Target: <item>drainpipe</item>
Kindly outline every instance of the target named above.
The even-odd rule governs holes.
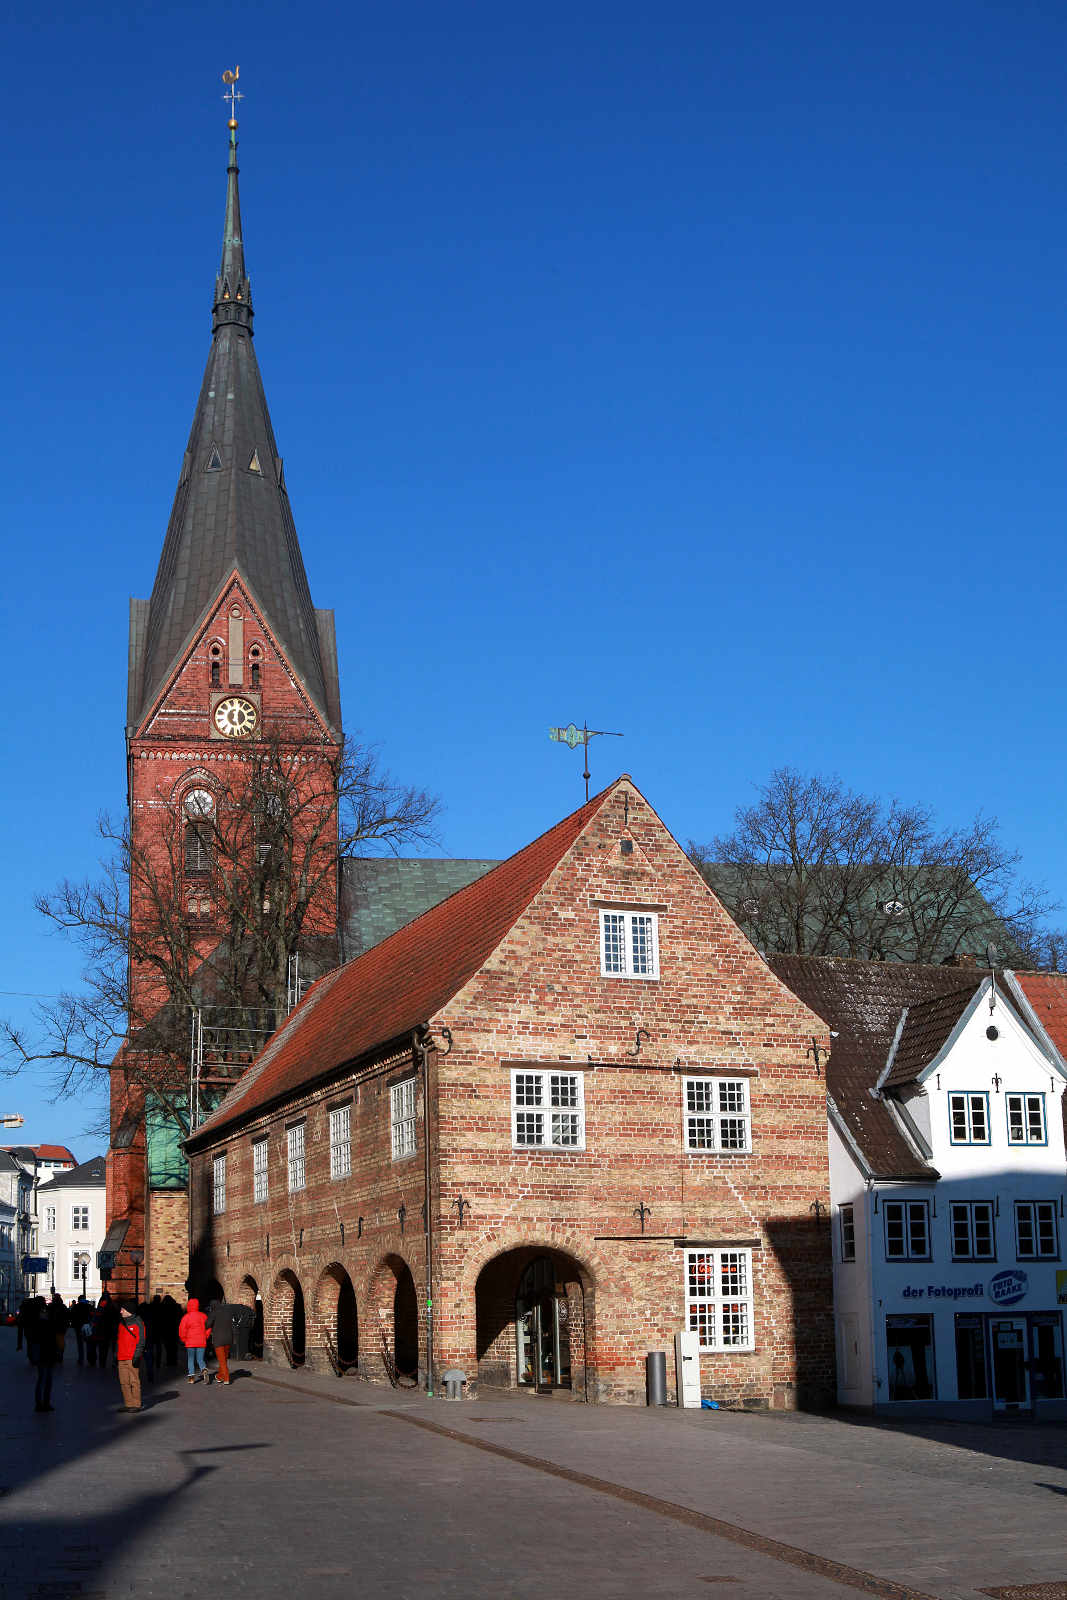
[[[428,1396],[433,1397],[433,1282],[430,1128],[429,1061],[431,1046],[428,1028],[423,1025],[422,1034],[417,1029],[412,1036],[413,1052],[421,1058],[424,1107],[424,1177],[426,1274],[426,1391]]]

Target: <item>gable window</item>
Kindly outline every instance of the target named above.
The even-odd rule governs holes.
[[[213,1214],[218,1215],[223,1214],[226,1209],[226,1156],[224,1152],[213,1157]]]
[[[265,1202],[268,1197],[268,1140],[264,1138],[252,1142],[253,1166],[253,1203]]]
[[[331,1110],[329,1114],[330,1172],[331,1179],[344,1178],[351,1174],[350,1117],[350,1106],[346,1105]]]
[[[883,1206],[885,1229],[886,1260],[930,1260],[928,1206],[927,1201],[884,1201]]]
[[[517,1148],[539,1148],[558,1151],[581,1150],[585,1147],[584,1101],[584,1082],[582,1073],[548,1070],[512,1069],[512,1127],[513,1145]]]
[[[1054,1202],[1015,1202],[1015,1216],[1018,1259],[1059,1259],[1056,1207]]]
[[[840,1260],[844,1262],[854,1262],[856,1257],[855,1236],[854,1207],[851,1203],[839,1205],[839,1238]]]
[[[690,1151],[751,1151],[751,1121],[748,1082],[744,1079],[705,1077],[683,1079],[686,1129],[686,1146]]]
[[[631,978],[657,978],[659,974],[658,947],[658,917],[656,913],[631,911],[600,910],[601,951],[601,974],[607,976],[621,976]]]
[[[751,1250],[746,1249],[690,1249],[685,1252],[686,1289],[686,1318],[688,1329],[698,1332],[701,1350],[752,1349],[754,1345]]]
[[[88,1205],[74,1205],[71,1212],[71,1225],[72,1231],[88,1231],[90,1226],[90,1209]]]
[[[290,1192],[301,1190],[305,1187],[305,1123],[301,1122],[287,1128],[288,1188]]]
[[[957,1260],[995,1260],[995,1246],[994,1216],[992,1202],[953,1202],[950,1206],[950,1224],[952,1247],[952,1259]]]
[[[416,1101],[417,1079],[412,1077],[391,1086],[390,1091],[391,1135],[392,1160],[402,1159],[415,1153],[417,1145],[416,1134]]]
[[[1044,1097],[1043,1093],[1008,1093],[1005,1097],[1008,1132],[1009,1144],[1046,1144]]]
[[[952,1143],[986,1144],[990,1142],[987,1093],[981,1092],[973,1093],[953,1092],[948,1095],[950,1119],[950,1139]]]

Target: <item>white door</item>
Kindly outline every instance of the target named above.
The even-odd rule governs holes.
[[[699,1336],[696,1331],[682,1330],[675,1334],[676,1368],[678,1403],[682,1408],[699,1408],[701,1403],[699,1348]]]

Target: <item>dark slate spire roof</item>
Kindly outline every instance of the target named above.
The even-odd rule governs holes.
[[[236,123],[231,123],[223,247],[213,305],[213,339],[150,601],[131,601],[130,674],[128,720],[131,731],[139,725],[232,571],[237,567],[264,613],[266,621],[320,713],[339,732],[340,717],[332,612],[316,611],[313,605],[252,340],[253,307],[243,248],[238,187]]]

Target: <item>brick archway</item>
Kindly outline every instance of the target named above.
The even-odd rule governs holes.
[[[476,1327],[475,1352],[479,1385],[498,1388],[545,1387],[565,1389],[577,1400],[588,1400],[595,1391],[595,1321],[596,1275],[584,1260],[555,1243],[532,1242],[527,1238],[509,1248],[495,1250],[481,1265],[473,1286]]]
[[[312,1320],[314,1344],[326,1350],[328,1338],[336,1357],[343,1366],[356,1366],[359,1361],[359,1325],[357,1299],[353,1282],[345,1266],[336,1261],[329,1264],[323,1271],[316,1286]]]
[[[272,1286],[269,1303],[265,1316],[264,1355],[281,1364],[303,1365],[307,1348],[305,1299],[302,1286],[296,1273],[290,1268],[283,1268],[277,1275]]]
[[[248,1354],[258,1359],[262,1359],[264,1347],[264,1307],[257,1280],[250,1274],[246,1274],[239,1284],[234,1297],[235,1303],[250,1307],[253,1312],[253,1320],[248,1339]]]
[[[365,1357],[372,1369],[388,1378],[391,1366],[404,1378],[415,1379],[418,1373],[423,1349],[423,1333],[418,1306],[418,1292],[414,1274],[408,1262],[399,1253],[391,1253],[382,1258],[369,1280],[366,1302]]]

